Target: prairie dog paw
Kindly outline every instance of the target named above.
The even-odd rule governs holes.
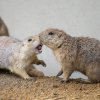
[[[57,77],[61,76],[63,73],[63,71],[61,69],[56,76]]]
[[[46,67],[46,63],[42,60],[40,60],[40,64],[44,67]]]
[[[66,83],[70,81],[68,80],[62,80],[59,82],[64,83]]]
[[[36,81],[36,78],[34,77],[27,77],[29,78],[23,78],[26,80],[32,81],[30,80]]]

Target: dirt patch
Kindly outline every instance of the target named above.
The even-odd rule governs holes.
[[[37,78],[37,81],[35,82],[32,80],[24,80],[18,77],[11,74],[5,73],[0,73],[0,100],[100,100],[100,84],[84,84],[80,83],[75,80],[71,80],[67,83],[61,83],[59,78],[53,77],[49,77]]]

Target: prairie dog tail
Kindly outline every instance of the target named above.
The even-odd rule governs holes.
[[[5,23],[4,22],[0,16],[0,36],[9,36],[9,32],[7,27]]]

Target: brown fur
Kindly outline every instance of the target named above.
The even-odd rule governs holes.
[[[28,74],[32,77],[43,77],[44,75],[44,73],[38,70],[32,65],[31,65],[27,67],[26,70]],[[32,57],[34,58],[32,64],[33,64],[39,65],[46,66],[45,62],[43,60],[39,60],[37,57],[37,56]]]
[[[0,18],[0,36],[9,36],[9,32],[7,27],[3,20]]]
[[[34,66],[30,65],[29,68],[28,66],[26,70],[29,75],[35,77],[33,76],[38,77],[43,77],[44,75],[44,73],[36,69]],[[46,67],[46,65],[44,61],[43,60],[39,60],[37,56],[35,56],[32,58],[33,60],[32,64],[41,65]],[[33,39],[37,41],[39,41],[39,40],[38,36],[34,36]]]
[[[85,82],[90,83],[96,82],[100,82],[100,41],[93,38],[85,37],[73,37],[69,35],[63,31],[58,29],[47,29],[39,34],[40,42],[52,49],[54,54],[59,62],[60,62],[61,66],[61,70],[58,74],[58,76],[62,74],[63,72],[64,76],[63,80],[65,81],[68,81],[69,78],[74,71],[79,71],[88,76],[88,80],[84,80]]]

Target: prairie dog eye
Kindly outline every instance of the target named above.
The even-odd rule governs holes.
[[[47,33],[50,35],[51,35],[55,34],[52,32]]]
[[[32,39],[28,39],[29,42],[33,40]]]

